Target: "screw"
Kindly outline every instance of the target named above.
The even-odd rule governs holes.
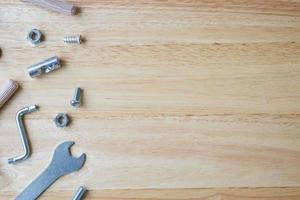
[[[82,94],[81,88],[77,87],[75,90],[74,96],[73,97],[70,102],[71,106],[75,107],[79,107],[81,104],[81,92]]]

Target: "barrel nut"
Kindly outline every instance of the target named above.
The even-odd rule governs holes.
[[[39,76],[43,74],[46,74],[59,68],[60,68],[60,61],[58,57],[56,56],[49,58],[40,62],[29,67],[28,67],[27,71],[28,73],[32,78],[35,77]]]

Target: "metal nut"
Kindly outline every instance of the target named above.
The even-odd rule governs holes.
[[[27,40],[31,42],[32,44],[36,45],[40,43],[42,38],[42,33],[37,29],[32,29],[32,30],[28,32],[27,36]]]
[[[61,128],[66,127],[69,123],[70,120],[69,119],[68,115],[64,113],[58,113],[54,119],[54,121],[56,125],[56,126]]]

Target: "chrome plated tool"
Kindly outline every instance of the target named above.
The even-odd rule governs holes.
[[[44,172],[38,177],[22,192],[17,196],[15,200],[35,200],[60,177],[81,169],[85,162],[86,158],[86,154],[82,154],[79,158],[72,157],[70,153],[70,147],[75,143],[71,141],[67,141],[62,143],[55,149],[54,154],[52,160]]]
[[[30,150],[29,141],[27,137],[26,131],[24,127],[24,125],[22,119],[25,114],[33,112],[37,110],[37,106],[35,105],[31,106],[25,107],[18,111],[16,115],[16,121],[20,136],[21,137],[22,145],[24,152],[22,155],[16,156],[8,159],[8,163],[11,164],[13,164],[20,161],[26,160],[30,155]]]

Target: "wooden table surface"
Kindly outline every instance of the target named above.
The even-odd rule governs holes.
[[[21,89],[0,111],[0,199],[11,199],[26,186],[48,165],[55,147],[65,139],[77,142],[72,149],[73,154],[87,153],[87,162],[80,171],[61,178],[42,195],[41,199],[69,199],[78,186],[83,185],[90,189],[86,199],[173,199],[203,199],[207,200],[270,199],[283,200],[300,198],[300,0],[294,0],[130,0],[75,0],[72,2],[82,10],[77,16],[68,16],[45,10],[17,0],[0,0],[0,46],[2,53],[0,60],[0,83],[11,77],[21,83]],[[40,106],[39,111],[26,115],[25,121],[32,148],[32,156],[24,162],[14,165],[7,164],[7,158],[22,153],[20,140],[14,117],[19,108],[35,104]],[[55,55],[59,56],[63,63],[62,68],[39,78],[30,78],[25,70],[28,66]],[[33,27],[40,29],[45,34],[45,41],[35,48],[25,40],[25,35]],[[52,120],[58,112],[67,112],[73,120],[70,126],[63,129],[56,128]],[[84,89],[83,106],[77,109],[70,106],[69,102],[76,85]],[[61,41],[65,35],[82,34],[87,40],[83,45],[66,45]]]

